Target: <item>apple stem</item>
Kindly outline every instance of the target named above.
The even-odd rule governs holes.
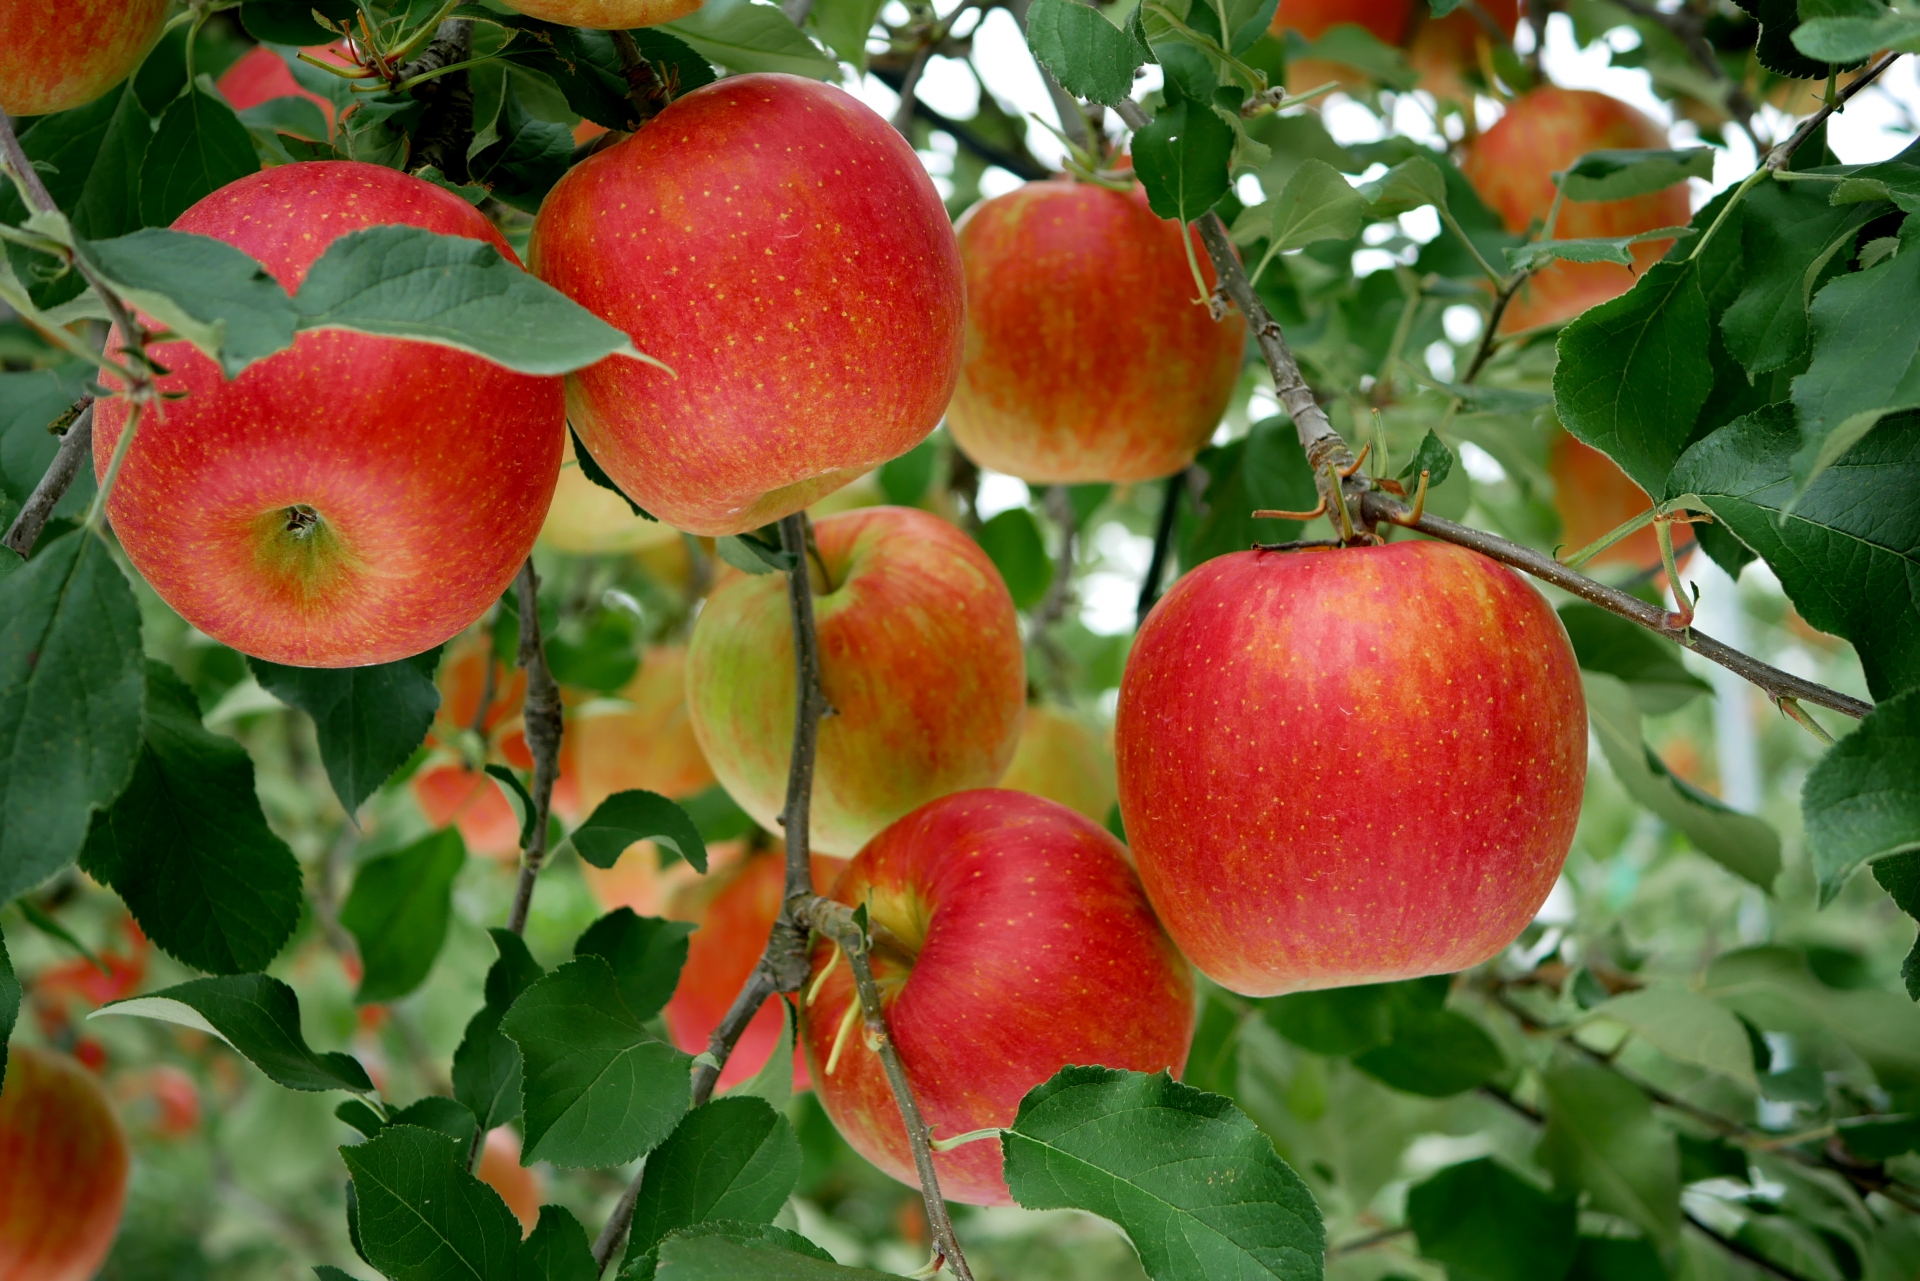
[[[1163,500],[1156,528],[1151,559],[1136,603],[1136,629],[1142,625],[1159,598],[1167,561],[1170,555],[1172,538],[1177,522],[1180,495],[1191,469],[1188,468],[1175,473],[1166,480]]]
[[[517,663],[527,672],[527,689],[523,713],[525,738],[534,763],[531,793],[535,810],[522,854],[520,873],[507,927],[516,934],[524,933],[534,886],[546,856],[552,794],[558,775],[563,722],[559,691],[545,659],[537,607],[538,576],[530,557],[516,579],[520,629]]]

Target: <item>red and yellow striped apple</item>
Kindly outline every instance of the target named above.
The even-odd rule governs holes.
[[[1197,967],[1229,990],[1258,996],[1459,971],[1494,956],[1528,923],[1551,888],[1572,842],[1586,770],[1587,723],[1576,660],[1557,616],[1538,593],[1505,568],[1455,545],[1423,541],[1322,551],[1232,553],[1206,562],[1177,582],[1140,629],[1122,680],[1116,729],[1120,807],[1142,880],[1166,928]]]
[[[508,0],[508,7],[540,20],[566,26],[611,30],[644,27],[671,21],[694,12],[702,7],[704,0]]]
[[[868,902],[875,938],[872,962],[898,1052],[928,1124],[939,1138],[1012,1123],[1023,1095],[1068,1064],[1097,1064],[1140,1072],[1182,1071],[1195,1027],[1193,972],[1156,920],[1123,847],[1103,828],[1059,805],[1021,793],[989,788],[948,796],[911,813],[876,837],[839,876],[831,896],[848,906]],[[816,1094],[841,1134],[860,1153],[896,1179],[918,1184],[904,1129],[879,1058],[865,1041],[849,969],[828,940],[818,940],[811,961],[819,992],[801,1011],[801,1038]],[[933,1157],[946,1198],[972,1204],[1010,1204],[997,1140],[984,1140]]]
[[[828,517],[816,525],[818,559],[811,558],[823,688],[834,714],[821,720],[812,801],[812,849],[849,856],[886,825],[933,798],[997,781],[1014,755],[1026,700],[1024,655],[1012,598],[994,565],[971,539],[935,516],[909,508],[875,506]],[[784,800],[793,737],[795,676],[785,577],[731,573],[719,583],[697,620],[688,653],[688,697],[695,734],[722,785],[766,830],[775,831]]]
[[[454,348],[345,331],[301,332],[291,349],[257,362],[229,382],[214,362],[180,341],[155,346],[162,392],[188,395],[163,403],[141,423],[108,506],[114,529],[135,567],[167,603],[206,634],[248,655],[297,666],[344,667],[396,661],[443,643],[477,619],[507,588],[532,548],[559,473],[565,409],[560,378],[524,376]],[[241,179],[202,199],[175,221],[175,228],[223,240],[258,260],[291,293],[335,238],[363,228],[397,223],[485,241],[513,261],[512,248],[472,205],[431,183],[373,164],[331,160],[282,166]],[[125,400],[103,398],[96,412],[94,467],[103,474],[128,416]]]
[[[947,420],[956,444],[979,465],[1037,483],[1126,482],[1166,476],[1185,467],[1213,433],[1238,381],[1247,331],[1237,312],[1218,323],[1197,299],[1179,224],[1153,214],[1140,187],[1125,195],[1094,184],[1065,180],[1035,182],[972,207],[957,229],[966,278],[967,308],[963,362]],[[1212,268],[1198,253],[1210,284]]]
[[[106,1257],[116,1234],[125,1201],[130,1154],[124,1130],[99,1080],[73,1057],[16,1043],[10,1046],[0,1093],[0,1276],[10,1281],[89,1281]]]
[[[732,76],[683,96],[631,137],[576,165],[546,196],[535,225],[529,259],[537,274],[632,337],[673,372],[627,360],[604,361],[568,377],[570,420],[595,459],[632,499],[674,527],[702,534],[742,533],[793,512],[923,440],[945,411],[959,363],[962,304],[960,261],[946,209],[910,146],[879,116],[839,89],[785,74]]]
[[[133,72],[160,35],[169,5],[168,0],[11,0],[0,6],[0,109],[10,115],[30,117],[66,111],[94,101]]]
[[[1114,761],[1110,737],[1095,730],[1074,713],[1037,703],[1028,707],[1022,734],[1013,759],[997,785],[1005,789],[1025,792],[1052,800],[1103,825],[1117,796]]]

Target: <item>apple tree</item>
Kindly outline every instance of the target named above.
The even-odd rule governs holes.
[[[1913,125],[1920,18],[1880,0],[1011,0],[449,0],[0,0],[0,1275],[490,1281],[839,1276],[1894,1281],[1920,1266],[1920,249],[1920,152],[1848,128],[1869,111]]]

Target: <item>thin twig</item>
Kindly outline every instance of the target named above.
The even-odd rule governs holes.
[[[1763,163],[1765,168],[1776,172],[1785,168],[1793,155],[1832,114],[1842,109],[1848,100],[1878,79],[1902,54],[1895,50],[1884,55],[1836,94],[1832,102],[1825,104],[1800,124],[1788,139],[1768,153]]]
[[[1776,1263],[1750,1246],[1736,1239],[1725,1236],[1709,1226],[1684,1207],[1681,1213],[1687,1224],[1714,1242],[1727,1252],[1743,1259],[1781,1281],[1809,1281],[1809,1279]]]
[[[1136,603],[1136,631],[1159,599],[1177,519],[1180,495],[1187,483],[1188,469],[1182,469],[1166,479],[1162,504],[1156,526],[1151,559]]]
[[[24,559],[28,556],[56,506],[65,495],[82,467],[91,457],[92,427],[94,414],[91,396],[82,401],[84,407],[68,428],[48,468],[0,542]]]
[[[932,45],[924,44],[914,52],[903,76],[899,89],[900,99],[891,121],[894,128],[905,136],[908,132],[916,113],[918,83],[932,54]]]
[[[914,115],[934,129],[948,134],[960,148],[1027,181],[1043,180],[1053,176],[1053,172],[1032,157],[1021,143],[1017,151],[998,145],[983,138],[966,123],[955,121],[930,107],[916,96],[913,100]],[[875,65],[868,73],[897,92],[904,83],[904,72]]]
[[[1360,503],[1362,518],[1369,524],[1393,520],[1433,537],[1468,548],[1546,581],[1576,596],[1649,629],[1736,673],[1776,698],[1791,698],[1816,704],[1858,719],[1872,711],[1872,705],[1793,675],[1729,647],[1692,628],[1671,628],[1668,611],[1586,576],[1543,553],[1489,533],[1464,526],[1429,513],[1409,522],[1407,506],[1379,490],[1365,494]]]
[[[534,762],[532,793],[534,814],[522,854],[520,874],[507,927],[518,935],[524,932],[535,882],[546,857],[552,794],[558,775],[563,721],[559,691],[545,659],[537,607],[538,577],[530,557],[516,579],[520,632],[517,662],[528,673],[523,713],[524,734]]]
[[[1326,1254],[1328,1258],[1335,1258],[1362,1251],[1397,1239],[1412,1234],[1412,1228],[1404,1227],[1383,1229],[1347,1242],[1331,1245],[1327,1249]]]
[[[670,101],[669,87],[662,83],[651,63],[645,58],[629,31],[615,29],[610,33],[617,53],[622,63],[623,73],[629,88],[628,97],[636,112],[636,123],[643,123],[659,113]]]
[[[1499,326],[1514,296],[1532,273],[1522,271],[1515,273],[1501,288],[1496,295],[1475,354],[1461,380],[1462,384],[1471,384],[1482,370],[1493,354],[1497,344]]]
[[[1701,17],[1685,6],[1674,12],[1663,11],[1647,0],[1616,0],[1620,5],[1635,15],[1657,23],[1675,36],[1700,68],[1724,87],[1724,106],[1753,144],[1757,155],[1765,150],[1751,122],[1758,109],[1743,87],[1730,76],[1710,41],[1706,39]]]

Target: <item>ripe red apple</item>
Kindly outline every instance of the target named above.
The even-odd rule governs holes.
[[[136,568],[170,606],[206,634],[249,655],[296,666],[342,667],[395,661],[446,641],[478,618],[507,588],[532,547],[558,474],[565,412],[560,378],[523,376],[453,348],[343,331],[302,332],[292,349],[258,362],[231,381],[184,341],[156,345],[161,391],[188,396],[164,403],[141,424],[108,506],[115,530]],[[291,292],[334,238],[360,228],[397,223],[486,241],[511,260],[512,250],[483,215],[456,195],[390,168],[344,161],[282,165],[233,182],[185,211],[173,226],[228,242],[255,258]],[[124,400],[104,399],[96,412],[95,468],[104,473],[128,414]]]
[[[1153,214],[1140,187],[1126,194],[1066,179],[1032,183],[972,207],[957,229],[966,278],[967,307],[963,364],[946,421],[957,445],[979,465],[1035,482],[1137,481],[1168,475],[1185,467],[1213,433],[1237,383],[1247,331],[1237,313],[1218,323],[1196,299],[1180,225]],[[1209,282],[1212,268],[1199,253]]]
[[[1193,972],[1156,921],[1123,847],[1106,830],[1055,803],[1020,793],[991,789],[954,794],[924,806],[877,836],[840,875],[831,895],[842,904],[868,903],[876,941],[872,961],[895,1044],[924,1116],[938,1138],[1012,1123],[1023,1095],[1067,1064],[1097,1064],[1141,1072],[1182,1071],[1195,1027]],[[801,1015],[801,1037],[817,1095],[836,1127],[854,1148],[891,1176],[918,1185],[905,1134],[881,1061],[865,1040],[849,968],[822,939],[813,950],[813,977],[830,970]],[[984,1140],[933,1157],[944,1197],[971,1204],[1009,1204],[998,1140]]]
[[[508,7],[532,17],[565,26],[610,30],[644,27],[667,22],[687,15],[701,8],[704,0],[510,0]]]
[[[1400,44],[1408,26],[1412,7],[1411,0],[1281,0],[1268,29],[1272,35],[1283,38],[1287,30],[1295,31],[1308,40],[1318,40],[1334,25],[1351,24],[1360,26],[1388,46]],[[1348,65],[1321,59],[1307,58],[1288,61],[1287,86],[1290,92],[1304,92],[1333,80],[1348,88],[1366,84],[1366,77]]]
[[[510,1128],[503,1126],[488,1131],[475,1175],[496,1191],[521,1225],[524,1237],[536,1227],[545,1191],[539,1171],[521,1166],[521,1143],[518,1135]]]
[[[997,570],[975,542],[936,516],[903,507],[874,507],[834,515],[816,524],[818,559],[811,558],[824,693],[835,714],[821,720],[812,799],[812,849],[850,856],[887,824],[936,797],[997,781],[1017,746],[1025,703],[1024,655],[1012,600]],[[734,574],[722,579],[696,621],[688,657],[688,697],[695,734],[708,761],[731,796],[768,831],[778,831],[793,737],[795,679],[786,584],[783,576]]]
[[[1120,807],[1143,883],[1168,931],[1203,973],[1234,992],[1260,996],[1458,971],[1492,957],[1526,926],[1552,887],[1573,838],[1585,773],[1587,722],[1576,660],[1558,618],[1540,595],[1500,565],[1454,545],[1425,541],[1323,551],[1233,553],[1206,562],[1175,584],[1140,630],[1123,675],[1116,730]]]
[[[1441,18],[1427,18],[1419,24],[1408,45],[1407,61],[1420,76],[1418,87],[1432,93],[1436,99],[1470,106],[1475,92],[1462,75],[1465,70],[1482,66],[1481,46],[1491,46],[1494,38],[1475,15],[1462,7]],[[1481,0],[1480,9],[1510,41],[1519,23],[1518,0]]]
[[[283,58],[273,50],[263,46],[257,46],[232,64],[216,81],[216,87],[235,110],[245,110],[279,97],[299,97],[314,103],[323,114],[330,134],[335,121],[333,104],[327,99],[300,86]],[[342,66],[350,65],[332,47],[323,45],[309,48],[303,51]],[[322,137],[311,141],[324,142],[329,138]]]
[[[694,1055],[707,1050],[709,1038],[745,984],[764,951],[784,893],[785,855],[773,847],[743,852],[724,867],[715,865],[705,877],[684,881],[668,903],[666,916],[699,924],[690,938],[687,962],[664,1017],[678,1047]],[[767,1063],[784,1031],[784,1018],[774,1001],[769,1001],[746,1027],[717,1080],[721,1092],[752,1077]],[[811,864],[815,892],[826,893],[847,860],[816,854]],[[803,1058],[795,1054],[792,1088],[806,1090],[810,1083]]]
[[[691,796],[714,784],[715,774],[702,753],[689,717],[686,680],[687,650],[682,644],[646,647],[638,670],[615,700],[597,700],[580,709],[568,727],[578,757],[583,809],[589,812],[608,796],[623,790],[644,789],[678,799]]]
[[[1029,705],[1017,751],[998,785],[1002,788],[1030,793],[1057,802],[1103,825],[1117,796],[1111,736],[1099,733],[1074,714],[1044,705]]]
[[[31,117],[69,110],[97,99],[134,70],[160,34],[169,5],[168,0],[12,0],[0,6],[0,109],[10,115]]]
[[[545,198],[534,229],[529,261],[538,275],[634,338],[640,349],[672,366],[673,373],[632,361],[603,361],[568,378],[570,420],[597,462],[644,508],[677,528],[714,535],[744,532],[791,513],[921,441],[938,421],[951,395],[959,361],[963,289],[957,248],[946,209],[910,146],[880,117],[838,88],[787,75],[753,74],[731,77],[683,96],[631,137],[577,164]]]
[[[1548,467],[1555,486],[1554,505],[1562,520],[1562,555],[1580,550],[1652,505],[1650,497],[1605,454],[1562,432],[1552,445]],[[1644,569],[1659,565],[1661,559],[1656,531],[1649,525],[1595,556],[1591,564],[1629,564]]]
[[[0,1098],[0,1276],[10,1281],[88,1281],[99,1268],[113,1243],[124,1205],[129,1166],[127,1137],[99,1080],[72,1057],[18,1043],[10,1046]]]
[[[1477,192],[1513,232],[1523,232],[1546,217],[1554,194],[1553,171],[1563,170],[1581,155],[1593,150],[1662,148],[1669,144],[1665,129],[1632,107],[1599,92],[1543,86],[1511,102],[1504,116],[1470,145],[1462,170]],[[1502,320],[1503,333],[1563,322],[1630,289],[1638,273],[1662,256],[1673,242],[1662,240],[1632,246],[1633,265],[1555,262],[1533,276],[1514,298]],[[1558,239],[1618,237],[1687,223],[1692,212],[1685,182],[1651,194],[1615,201],[1563,202],[1552,234]]]

